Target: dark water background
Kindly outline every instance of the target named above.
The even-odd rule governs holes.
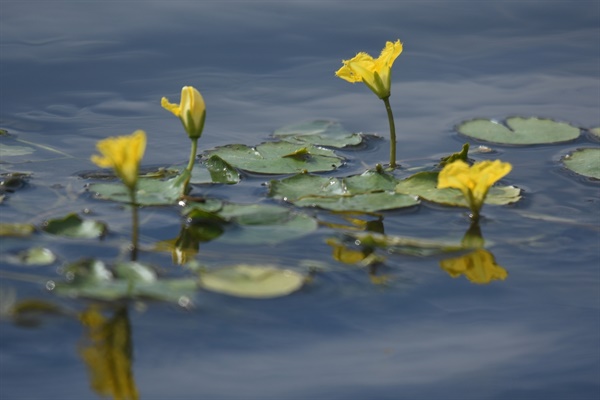
[[[118,205],[90,200],[77,173],[95,168],[88,160],[98,139],[143,129],[149,134],[145,165],[166,165],[187,160],[188,141],[177,120],[159,106],[162,95],[176,102],[181,86],[193,85],[201,91],[207,104],[207,120],[200,150],[231,143],[257,144],[267,139],[273,130],[286,124],[322,118],[337,120],[351,131],[388,135],[384,105],[362,85],[351,85],[333,76],[341,61],[362,50],[377,55],[386,40],[401,39],[405,49],[394,65],[391,101],[399,137],[398,158],[405,168],[433,163],[441,156],[458,150],[465,140],[452,131],[457,122],[476,117],[497,118],[518,115],[554,118],[585,128],[600,126],[600,4],[596,1],[304,1],[300,2],[213,1],[0,1],[0,127],[24,140],[52,146],[74,157],[51,160],[56,155],[36,153],[32,162],[18,165],[3,159],[2,171],[33,172],[31,186],[12,195],[0,208],[1,222],[35,222],[92,207],[94,216],[107,222],[114,233],[103,242],[42,240],[66,262],[88,254],[115,259],[130,227]],[[331,269],[298,294],[274,300],[252,301],[200,292],[191,311],[164,304],[131,305],[130,314],[134,352],[133,372],[141,399],[596,399],[600,394],[600,198],[597,184],[571,175],[560,167],[559,158],[574,148],[599,145],[584,135],[574,143],[527,147],[494,146],[493,157],[512,162],[514,169],[505,181],[525,189],[524,200],[511,207],[485,207],[482,229],[497,262],[509,272],[507,280],[474,286],[463,277],[453,279],[439,267],[439,259],[389,255],[384,272],[394,278],[387,289],[371,284],[366,271],[335,263],[324,240],[333,233],[324,227],[307,238],[276,245],[230,247],[218,241],[201,245],[199,259],[226,263],[252,260],[274,262],[294,268],[306,257],[331,264]],[[0,321],[0,399],[96,399],[77,349],[83,330],[74,319],[52,317],[39,327],[28,329]],[[418,210],[383,212],[386,233],[420,236],[460,238],[469,225],[462,210],[423,205]],[[142,242],[147,244],[177,236],[181,223],[176,210],[143,210]],[[194,191],[239,202],[266,202],[263,177],[249,176],[237,186],[198,188]],[[375,141],[365,150],[341,152],[350,160],[337,175],[350,175],[387,159],[387,141]],[[42,286],[3,279],[2,286],[16,289],[19,298],[52,298]],[[170,254],[144,253],[142,259],[170,268]],[[2,239],[2,253],[29,246],[26,240]],[[44,277],[55,277],[55,267],[26,270]],[[527,218],[522,213],[552,215],[556,221]],[[19,272],[23,268],[1,262],[3,271]]]

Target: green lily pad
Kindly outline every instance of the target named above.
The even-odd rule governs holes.
[[[337,122],[325,120],[316,120],[314,121],[297,124],[287,125],[276,130],[273,134],[275,137],[288,142],[298,144],[311,144],[339,148],[361,144],[363,137],[361,134],[348,132]]]
[[[464,122],[457,126],[457,131],[462,134],[473,138],[493,143],[513,145],[523,145],[557,143],[571,141],[577,138],[580,134],[580,129],[569,124],[552,120],[533,117],[532,118],[512,117],[507,119],[505,125],[495,121],[484,119],[475,119]]]
[[[600,179],[600,148],[587,148],[583,149],[580,149],[569,154],[563,158],[563,162],[566,168],[580,175],[596,179]]]
[[[387,235],[375,233],[351,232],[346,235],[354,239],[353,244],[364,247],[368,247],[385,248],[388,252],[416,256],[428,256],[456,251],[464,249],[463,245],[459,242],[445,239],[429,239],[407,236]]]
[[[136,195],[136,200],[138,204],[147,206],[154,205],[169,205],[174,204],[179,200],[185,189],[185,181],[189,173],[184,170],[180,176],[166,180],[160,180],[148,178],[139,178]],[[129,191],[125,185],[118,183],[94,183],[89,185],[88,190],[93,193],[98,198],[120,202],[130,203]]]
[[[71,213],[62,218],[45,221],[42,228],[46,232],[55,235],[73,238],[99,238],[104,236],[107,231],[107,225],[102,222],[91,220],[85,220],[75,213]]]
[[[398,182],[393,176],[382,171],[370,170],[362,174],[344,178],[332,178],[306,174],[300,174],[280,180],[272,180],[269,184],[269,196],[287,201],[301,207],[317,207],[337,211],[355,211],[372,212],[413,206],[419,204],[419,200],[413,196],[394,193],[394,189]]]
[[[40,266],[52,264],[56,261],[56,255],[50,250],[46,248],[42,247],[33,247],[22,251],[17,254],[10,256],[9,259],[12,263],[28,266]]]
[[[595,137],[600,139],[600,127],[597,127],[589,129],[589,132]]]
[[[0,174],[0,193],[13,192],[24,187],[32,174],[15,172],[10,173],[4,173]]]
[[[437,189],[438,172],[420,172],[399,182],[396,188],[396,192],[406,194],[411,194],[416,195],[425,200],[445,205],[454,206],[469,207],[461,191],[457,189],[451,188]],[[484,204],[505,205],[517,202],[521,198],[520,194],[521,190],[513,186],[493,186],[489,191],[485,200]]]
[[[266,174],[287,174],[305,171],[312,172],[333,170],[342,165],[342,158],[333,151],[308,144],[299,148],[297,144],[282,142],[267,142],[254,147],[239,144],[235,144],[217,148],[207,153],[211,155],[217,155],[232,166],[247,171]]]
[[[36,150],[32,147],[24,146],[17,146],[0,144],[0,158],[7,157],[13,157],[26,155],[31,154]]]
[[[100,260],[85,260],[72,264],[65,269],[68,281],[55,283],[54,291],[58,294],[71,297],[110,301],[139,298],[173,302],[178,302],[183,297],[188,298],[194,295],[199,282],[194,278],[159,279],[151,267],[137,262],[125,262],[117,264],[112,271]]]
[[[247,244],[273,244],[288,240],[296,239],[316,230],[319,223],[312,217],[281,206],[265,204],[241,204],[225,203],[215,214],[207,215],[203,203],[188,206],[186,210],[187,216],[192,218],[191,230],[198,229],[205,230],[207,219],[215,225],[220,219],[225,231],[218,239],[226,243]]]
[[[292,270],[286,269],[281,269],[277,267],[268,265],[251,265],[241,264],[238,265],[203,271],[200,273],[201,287],[207,290],[219,293],[239,297],[261,299],[279,297],[288,295],[300,289],[306,280],[304,276]]]
[[[27,237],[33,234],[35,230],[35,226],[31,224],[23,223],[0,223],[0,237]]]

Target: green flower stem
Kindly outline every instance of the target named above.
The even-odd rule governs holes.
[[[131,204],[132,210],[132,242],[131,261],[136,261],[138,253],[139,233],[139,228],[138,207],[136,199],[136,188],[134,188],[129,190]]]
[[[189,182],[191,178],[192,171],[194,164],[197,152],[198,142],[198,138],[191,138],[192,143],[191,148],[189,161],[187,166],[186,169],[189,173],[189,175],[184,185],[184,193],[188,193],[188,188]]]
[[[392,110],[390,106],[389,100],[389,96],[382,99],[385,105],[388,117],[389,124],[390,128],[390,168],[396,168],[397,164],[396,163],[396,138],[395,125]]]

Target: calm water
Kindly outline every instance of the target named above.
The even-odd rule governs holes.
[[[342,60],[361,50],[377,55],[385,41],[400,38],[406,47],[394,66],[391,102],[399,135],[398,159],[405,168],[434,163],[439,157],[459,149],[465,139],[453,133],[454,124],[473,117],[502,118],[513,115],[550,117],[585,128],[600,126],[600,4],[596,1],[510,1],[232,2],[150,1],[98,2],[1,0],[0,7],[0,127],[24,140],[50,145],[72,156],[66,159],[40,151],[21,164],[2,159],[0,171],[33,172],[29,186],[13,194],[0,207],[1,222],[35,222],[90,207],[93,217],[108,222],[112,233],[105,241],[61,240],[35,236],[61,257],[52,267],[26,269],[1,260],[1,270],[57,279],[57,266],[92,254],[112,261],[127,238],[129,223],[116,204],[92,200],[77,173],[95,168],[88,160],[98,139],[143,128],[149,136],[144,165],[169,165],[187,160],[188,142],[177,120],[159,106],[162,95],[175,102],[183,85],[197,86],[206,100],[208,115],[200,149],[232,143],[258,144],[281,125],[322,118],[338,120],[349,130],[387,136],[387,122],[382,103],[362,85],[351,85],[332,75]],[[190,311],[161,303],[129,304],[129,317],[133,347],[133,376],[141,399],[596,399],[600,394],[600,197],[597,183],[574,177],[561,169],[558,160],[571,149],[599,146],[583,136],[574,143],[517,148],[492,145],[496,156],[515,166],[505,181],[525,189],[524,200],[513,206],[484,208],[483,234],[498,263],[508,271],[508,279],[477,286],[462,278],[452,278],[439,267],[440,258],[389,255],[382,271],[393,279],[387,287],[373,285],[366,270],[336,263],[325,240],[336,233],[326,227],[305,238],[276,245],[232,246],[216,241],[202,244],[198,260],[223,263],[253,260],[297,268],[306,255],[330,268],[298,294],[259,302],[199,292]],[[0,397],[4,399],[97,399],[80,352],[84,331],[75,318],[51,317],[35,328],[19,327],[9,320],[0,321]],[[423,205],[413,210],[382,213],[386,233],[459,239],[469,226],[462,210]],[[144,245],[176,237],[182,222],[174,209],[144,209],[142,239]],[[248,176],[238,186],[194,188],[195,192],[239,202],[267,202],[264,177]],[[350,160],[336,175],[350,175],[387,159],[387,141],[372,141],[365,150],[341,152]],[[41,285],[2,278],[0,286],[16,291],[18,299],[45,299],[80,312],[89,303],[56,298]],[[168,254],[146,252],[140,257],[169,271],[175,269]],[[31,246],[27,240],[2,239],[2,255]],[[552,215],[561,221],[526,218],[525,213]]]

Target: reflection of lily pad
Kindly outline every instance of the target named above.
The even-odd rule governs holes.
[[[141,205],[170,205],[175,203],[183,193],[185,180],[188,175],[186,170],[180,176],[167,180],[160,180],[148,178],[139,178],[136,195],[136,202]],[[120,183],[95,183],[89,185],[89,191],[95,194],[99,198],[126,203],[130,203],[129,191],[126,186]]]
[[[49,220],[44,223],[42,228],[45,232],[56,235],[73,238],[98,238],[104,236],[107,230],[106,224],[102,222],[91,220],[84,220],[75,213],[71,213],[62,218]]]
[[[583,149],[580,149],[569,154],[562,159],[564,165],[570,170],[578,174],[596,179],[600,179],[600,148],[587,148]]]
[[[417,195],[423,199],[429,201],[446,205],[454,206],[469,207],[460,190],[451,188],[437,189],[438,172],[420,172],[401,181],[395,188],[398,193]],[[485,204],[504,205],[514,203],[521,199],[520,190],[513,186],[493,186],[489,191],[485,200]]]
[[[352,232],[346,234],[355,240],[353,244],[369,248],[372,247],[385,248],[388,252],[416,256],[427,256],[437,254],[457,251],[463,249],[461,242],[439,239],[428,239],[415,237],[403,236],[387,235],[375,233],[370,233]]]
[[[271,180],[269,195],[275,198],[284,200],[302,207],[318,207],[338,211],[360,211],[369,212],[414,206],[420,202],[414,196],[397,194],[393,192],[398,181],[391,175],[382,172],[369,170],[360,175],[343,178],[332,178],[306,174],[300,174],[280,180]]]
[[[299,148],[297,144],[282,142],[267,142],[254,147],[239,144],[235,144],[217,148],[208,153],[212,155],[217,155],[233,166],[248,171],[267,174],[282,174],[297,173],[305,170],[309,172],[324,171],[330,171],[342,165],[342,159],[331,150],[318,147],[309,144]]]
[[[462,134],[473,138],[493,143],[515,145],[523,145],[556,143],[574,140],[579,136],[580,132],[579,128],[563,122],[559,122],[548,119],[534,118],[511,117],[506,120],[506,125],[495,121],[483,119],[475,119],[464,122],[457,126],[457,131]]]
[[[220,268],[201,272],[200,278],[202,287],[208,290],[233,296],[249,298],[271,298],[283,296],[293,293],[302,287],[305,281],[305,277],[297,272],[290,270],[278,268],[274,266],[254,266],[242,264],[234,266]]]
[[[323,120],[318,120],[314,121],[284,126],[276,130],[273,135],[278,138],[288,142],[300,144],[307,143],[318,145],[340,148],[347,146],[357,145],[361,143],[363,139],[362,134],[347,132],[338,122]]]

